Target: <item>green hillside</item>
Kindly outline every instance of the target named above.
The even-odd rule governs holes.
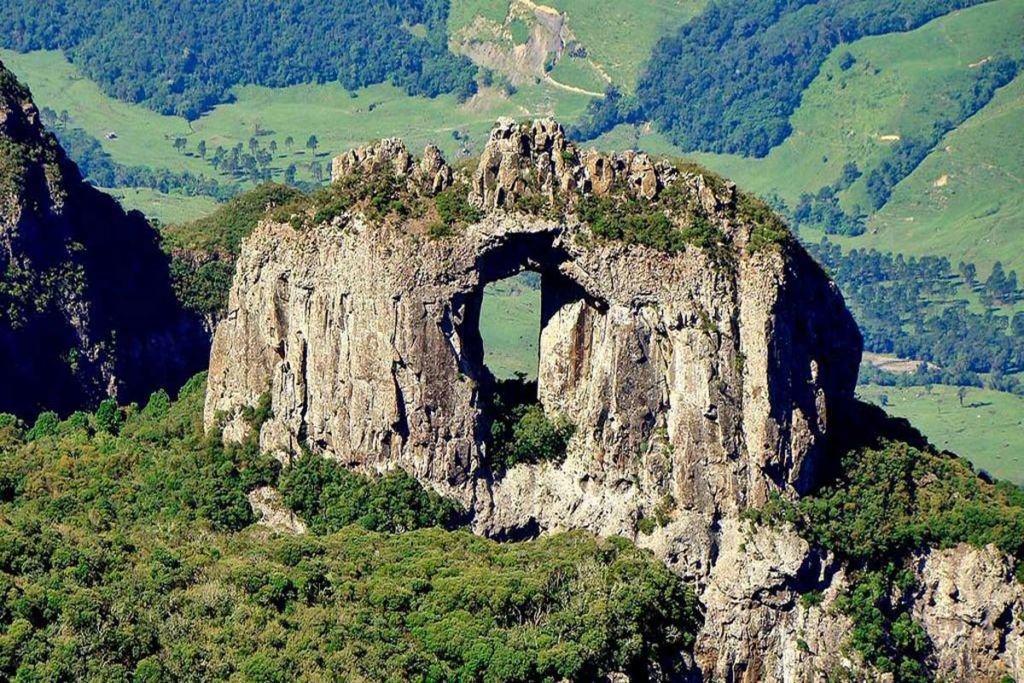
[[[1024,440],[1024,398],[1002,392],[973,388],[967,390],[962,406],[959,401],[957,387],[941,386],[903,388],[865,385],[858,388],[858,393],[862,398],[882,407],[892,415],[906,418],[938,448],[955,452],[971,461],[976,468],[983,469],[995,477],[1003,478],[1024,486],[1024,450],[1020,447]]]
[[[269,166],[273,179],[281,181],[288,166],[294,164],[298,181],[314,182],[310,164],[317,162],[328,177],[331,156],[380,137],[402,137],[413,150],[434,142],[453,160],[480,148],[495,119],[501,116],[540,116],[557,113],[572,119],[581,112],[591,98],[543,84],[521,88],[510,97],[496,89],[486,89],[469,102],[460,104],[454,96],[412,97],[392,85],[376,85],[351,93],[337,84],[303,85],[275,89],[253,86],[235,88],[235,102],[219,106],[191,123],[180,117],[162,115],[145,108],[109,98],[58,52],[17,53],[0,49],[0,59],[30,87],[38,107],[69,112],[69,127],[80,128],[98,140],[103,150],[117,163],[203,174],[226,181],[238,179],[249,185],[244,177],[237,178],[213,168],[209,160],[218,145],[227,149],[255,138],[264,149],[273,141],[277,149]],[[126,204],[156,216],[167,215],[167,202],[150,193],[125,193]],[[174,213],[181,217],[196,216],[210,204],[205,197],[190,210],[186,199],[173,199]],[[310,135],[316,135],[319,144],[315,156],[305,145]],[[208,159],[203,160],[196,151],[200,141],[205,141]],[[185,139],[184,151],[176,150],[174,140]],[[290,150],[285,143],[289,136],[294,141]]]
[[[987,272],[996,259],[1017,270],[1024,267],[1024,146],[1024,77],[1019,76],[1011,85],[1002,90],[988,106],[943,139],[938,148],[907,178],[897,186],[891,201],[869,221],[869,233],[863,236],[864,243],[876,248],[913,254],[933,253],[956,255],[975,262]]]

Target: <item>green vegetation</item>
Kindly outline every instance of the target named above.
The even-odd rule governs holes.
[[[901,2],[897,11],[890,5],[864,0],[847,1],[831,0],[724,0],[658,44],[637,89],[640,106],[676,143],[686,149],[733,153],[762,157],[792,133],[789,117],[800,106],[802,93],[817,75],[822,64],[837,45],[865,36],[912,29],[955,9],[975,4],[970,0],[909,0]],[[842,25],[842,31],[825,30],[830,25]],[[781,46],[787,46],[784,58],[780,57]]]
[[[0,13],[0,26],[6,47],[21,51],[61,49],[110,95],[127,102],[142,103],[156,111],[194,119],[217,104],[229,101],[231,88],[246,83],[276,87],[337,80],[349,90],[389,80],[412,94],[436,95],[453,92],[464,98],[475,92],[475,69],[470,62],[447,51],[447,0],[411,0],[398,4],[382,4],[367,0],[320,4],[294,2],[257,2],[244,4],[156,2],[141,6],[123,0],[98,7],[90,2],[41,0],[28,6],[10,7]],[[423,25],[420,37],[403,26]],[[309,40],[318,33],[325,39]]]
[[[441,237],[450,235],[456,229],[477,221],[481,219],[482,213],[470,204],[467,198],[468,189],[461,185],[456,185],[437,194],[434,198],[434,205],[441,222],[429,228],[431,237]]]
[[[877,447],[854,449],[843,455],[837,480],[796,505],[798,528],[823,547],[870,566],[881,566],[896,559],[908,557],[912,551],[927,547],[946,548],[963,542],[980,547],[991,543],[1016,557],[1024,557],[1024,491],[1009,482],[991,483],[976,475],[968,462],[955,456],[932,453],[901,442],[886,442]]]
[[[537,382],[527,381],[522,374],[511,379],[496,380],[487,411],[491,421],[488,455],[492,469],[500,473],[518,464],[526,463],[553,462],[560,463],[565,457],[568,443],[576,429],[564,416],[548,417],[537,399]]]
[[[858,387],[858,393],[863,399],[880,406],[893,415],[907,419],[937,447],[958,453],[970,460],[975,467],[997,477],[1024,485],[1024,453],[1020,448],[1024,434],[1024,398],[1003,392],[979,388],[966,388],[962,406],[959,399],[959,388],[955,386],[935,385],[900,387],[869,384]]]
[[[523,20],[516,18],[508,24],[508,28],[511,34],[512,40],[515,45],[522,45],[527,43],[529,39],[529,28]]]
[[[620,193],[614,193],[603,197],[587,196],[581,200],[578,209],[579,217],[588,224],[593,234],[600,239],[620,240],[630,244],[639,244],[670,253],[680,252],[689,247],[701,248],[718,261],[724,262],[730,259],[726,235],[713,223],[695,197],[683,183],[676,183],[667,188],[651,201],[643,200]],[[790,237],[787,228],[768,206],[750,195],[740,195],[734,212],[744,220],[752,223],[756,226],[748,249],[755,251],[782,243]],[[681,164],[681,170],[701,174],[707,183],[713,187],[723,182],[719,177],[693,164]]]
[[[608,2],[604,0],[550,0],[544,3],[567,15],[567,24],[581,45],[586,47],[588,61],[628,92],[633,91],[642,66],[650,57],[658,39],[671,32],[701,12],[707,4],[707,0],[638,0],[634,2]]]
[[[678,672],[700,622],[696,599],[667,568],[621,539],[598,540],[581,533],[557,535],[522,544],[500,544],[465,533],[432,528],[399,534],[370,532],[361,525],[370,515],[382,529],[431,522],[405,506],[431,497],[396,475],[371,481],[302,459],[287,485],[290,497],[316,507],[327,489],[337,484],[370,507],[344,514],[357,523],[330,534],[288,538],[255,527],[244,494],[254,486],[278,481],[277,462],[255,454],[255,436],[240,446],[224,447],[201,431],[204,378],[198,377],[183,388],[176,402],[157,392],[144,407],[120,408],[116,433],[100,428],[97,415],[77,414],[62,422],[49,416],[31,433],[10,416],[0,416],[0,678],[14,680],[151,681],[345,679],[521,681],[551,679],[591,680],[616,670],[643,677],[650,664]],[[326,509],[328,528],[343,523],[330,502]],[[265,402],[248,416],[254,426],[267,415]]]
[[[497,116],[538,116],[553,110],[568,121],[581,112],[591,98],[543,83],[522,86],[508,99],[494,90],[485,90],[473,100],[472,106],[460,104],[455,96],[413,97],[393,85],[380,84],[349,92],[337,83],[299,85],[281,88],[238,86],[232,92],[234,101],[220,105],[191,123],[180,117],[160,115],[144,107],[111,99],[58,52],[18,53],[0,49],[0,58],[31,87],[37,105],[70,114],[70,125],[97,139],[111,162],[128,167],[142,166],[248,186],[265,179],[308,187],[321,184],[313,170],[319,165],[321,181],[330,157],[339,152],[384,137],[401,136],[413,151],[431,143],[439,145],[451,161],[480,148]],[[240,165],[249,153],[248,143],[254,137],[259,144],[258,154],[267,164],[257,164],[255,174],[242,167],[233,171],[226,165],[213,166],[217,147],[229,155],[241,144]],[[198,198],[194,203],[174,192],[166,197],[145,193],[136,196],[141,202],[132,206],[150,214],[172,200],[179,206],[208,206],[208,198]],[[303,144],[314,133],[320,143],[315,154]],[[206,142],[206,158],[199,154],[200,142]],[[181,150],[174,147],[178,138],[186,142]]]
[[[955,274],[947,258],[927,257],[906,259],[873,251],[852,250],[845,253],[835,244],[825,240],[818,244],[807,245],[810,251],[851,298],[851,307],[864,335],[866,350],[934,363],[942,369],[928,378],[930,382],[981,385],[980,373],[993,373],[987,380],[994,388],[1024,393],[1024,389],[1015,378],[1007,376],[1024,368],[1024,313],[1009,314],[1021,295],[1018,289],[1016,272],[1007,275],[1000,269],[984,282],[978,281],[972,264],[961,264]],[[955,298],[961,288],[977,295],[986,304],[982,313],[971,312],[966,299]],[[1001,307],[1007,315],[996,314]]]
[[[219,205],[217,201],[209,197],[190,197],[177,193],[165,193],[147,188],[110,188],[98,187],[101,191],[112,196],[127,210],[140,210],[154,223],[161,226],[191,222],[211,214]]]
[[[226,203],[207,216],[192,222],[171,226],[164,230],[164,248],[171,253],[170,275],[177,297],[186,308],[202,315],[216,318],[225,310],[234,270],[234,263],[240,250],[241,241],[248,236],[270,208],[291,202],[302,196],[299,191],[287,186],[267,183]]]
[[[1009,482],[993,482],[977,476],[966,461],[954,456],[938,454],[900,441],[881,440],[852,448],[842,455],[832,481],[817,492],[794,503],[777,498],[752,516],[763,521],[789,522],[810,541],[852,562],[851,585],[836,607],[854,621],[851,646],[880,671],[894,674],[895,681],[916,683],[929,680],[927,673],[928,639],[921,626],[912,621],[906,598],[914,589],[915,579],[908,566],[914,552],[928,547],[947,548],[963,542],[980,547],[991,544],[1024,561],[1024,491]],[[857,429],[880,419],[866,408]]]
[[[266,183],[227,202],[209,214],[195,221],[169,226],[163,232],[165,243],[171,251],[183,251],[195,254],[202,254],[230,260],[238,255],[242,240],[250,234],[257,224],[267,213],[268,209],[286,204],[302,196],[300,190],[280,184]]]
[[[578,59],[571,59],[564,53],[559,61],[580,69],[578,73],[567,73],[556,65],[551,75],[561,83],[601,91],[606,80],[602,74],[629,91],[633,91],[641,66],[648,59],[657,40],[672,31],[703,10],[707,0],[638,0],[634,2],[607,2],[603,0],[550,0],[539,4],[553,8],[566,16],[568,26],[576,39]],[[471,25],[477,16],[500,25],[504,23],[509,9],[509,0],[451,0],[448,25],[449,35],[472,38]],[[578,53],[579,47],[586,52],[585,56]]]
[[[313,531],[319,534],[329,534],[354,524],[370,531],[403,532],[430,527],[457,528],[459,519],[464,513],[457,504],[425,490],[418,482],[401,469],[375,479],[357,475],[338,463],[306,451],[281,474],[280,490],[288,507],[303,518]]]
[[[868,223],[871,230],[857,241],[865,246],[912,255],[940,254],[971,262],[987,273],[997,259],[1008,267],[1024,271],[1024,233],[1017,228],[1024,223],[1024,196],[1018,191],[1024,172],[1024,140],[1013,132],[1024,128],[1024,76],[1018,76],[1011,84],[997,92],[991,103],[941,140],[915,171],[897,185],[884,208],[871,217]]]

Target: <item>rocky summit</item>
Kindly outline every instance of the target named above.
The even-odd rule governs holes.
[[[292,454],[302,445],[352,464],[381,470],[399,466],[472,508],[477,530],[498,535],[523,527],[546,529],[584,526],[606,533],[626,533],[665,497],[711,518],[764,502],[773,491],[803,492],[810,485],[828,433],[829,415],[852,398],[861,341],[839,294],[824,273],[793,244],[749,250],[751,225],[737,210],[736,189],[635,154],[612,158],[580,153],[567,143],[558,124],[540,121],[526,127],[506,122],[496,128],[469,185],[468,202],[482,209],[477,220],[448,238],[419,237],[408,222],[376,223],[356,211],[304,229],[268,220],[247,242],[240,259],[228,313],[214,340],[206,418],[211,427],[218,413],[237,411],[269,390],[274,416],[260,435],[264,448]],[[514,468],[498,479],[488,466],[484,399],[492,379],[484,365],[479,320],[484,285],[527,268],[541,273],[539,399],[546,412],[566,417],[576,428],[569,456],[562,465]],[[593,237],[570,203],[551,215],[514,209],[526,197],[540,197],[548,207],[561,198],[622,193],[648,200],[671,185],[728,241],[727,254],[689,246],[675,254]],[[430,162],[414,163],[400,142],[386,141],[374,148],[340,156],[334,174],[387,170],[434,193],[452,174]]]

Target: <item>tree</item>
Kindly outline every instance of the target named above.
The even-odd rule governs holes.
[[[251,137],[248,143],[248,147],[251,155],[255,155],[259,147],[259,142],[255,137]]]
[[[977,269],[973,263],[961,263],[961,272],[966,283],[969,287],[973,289],[976,283]]]
[[[277,153],[278,147],[276,140],[271,140],[269,144],[269,150],[272,155],[274,155]]]
[[[205,140],[201,140],[197,146],[197,152],[201,158],[205,159],[207,151],[207,146]]]
[[[309,149],[315,156],[319,141],[315,135],[310,135],[306,143],[306,148]]]
[[[175,149],[179,152],[183,152],[187,144],[186,138],[180,137],[176,137],[173,144]]]
[[[1016,271],[1010,271],[1010,272],[1006,279],[1002,299],[1003,303],[1012,303],[1016,298],[1018,286]]]
[[[106,432],[110,434],[117,434],[123,421],[124,417],[117,404],[114,399],[106,399],[100,403],[95,415],[96,426],[98,430]]]
[[[996,261],[994,265],[991,273],[985,284],[988,294],[995,300],[1002,301],[1006,290],[1007,280],[1003,267],[1000,261]]]
[[[314,180],[318,182],[322,182],[323,178],[323,174],[322,167],[319,161],[313,161],[310,165],[310,172]]]
[[[67,110],[62,110],[59,115],[59,118],[63,128],[66,129],[70,118],[69,114]]]
[[[290,153],[292,150],[294,145],[294,141],[293,137],[289,135],[285,139],[284,143],[287,151]]]
[[[967,387],[961,385],[958,389],[957,394],[960,406],[963,407],[965,398],[967,394]]]
[[[297,171],[295,164],[291,164],[285,169],[284,176],[285,182],[288,184],[294,184],[295,182],[296,171]]]

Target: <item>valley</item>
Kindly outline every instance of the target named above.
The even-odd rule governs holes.
[[[983,282],[996,259],[1008,270],[1024,268],[1020,246],[1024,213],[1019,186],[1024,173],[1017,129],[1023,126],[1024,75],[997,91],[991,101],[943,137],[922,163],[892,189],[892,196],[878,212],[868,208],[864,179],[899,139],[926,134],[979,69],[1000,56],[1024,60],[1019,36],[1024,28],[1023,0],[995,0],[942,16],[913,31],[864,38],[833,50],[791,118],[794,133],[762,159],[682,151],[649,125],[623,124],[590,143],[601,149],[641,148],[656,154],[690,157],[792,210],[800,198],[839,177],[844,167],[854,163],[861,176],[836,194],[841,211],[864,216],[865,234],[827,236],[845,249],[874,249],[913,256],[941,256],[974,263]],[[20,53],[2,50],[0,58],[30,84],[40,105],[69,117],[64,125],[88,133],[114,163],[214,178],[226,188],[246,189],[260,180],[291,181],[311,187],[324,182],[334,153],[378,137],[398,135],[415,148],[435,141],[451,160],[477,155],[493,120],[501,116],[527,117],[554,114],[567,122],[582,116],[591,98],[536,78],[512,88],[497,81],[461,104],[454,96],[416,97],[385,83],[349,92],[338,84],[233,88],[231,103],[220,104],[191,122],[110,98],[58,52]],[[639,3],[615,9],[615,22],[586,2],[566,0],[551,5],[586,51],[583,60],[563,53],[551,73],[560,82],[588,90],[605,77],[630,93],[659,34],[653,26],[666,33],[702,11],[701,3],[678,0]],[[168,225],[205,216],[216,205],[214,198],[182,189],[163,192],[149,188],[110,187],[122,203]],[[497,331],[493,345],[496,366],[508,372],[528,361],[533,347],[522,343],[532,330],[520,293],[505,300],[502,312],[484,313]],[[456,45],[472,35],[480,19],[509,32],[509,2],[464,0],[452,3],[447,27]],[[215,149],[239,147],[260,159],[254,167],[228,171],[211,164]],[[1003,447],[967,437],[980,466],[990,468]],[[999,420],[998,441],[1024,444],[1024,431],[1011,420]],[[960,281],[955,295],[977,313],[985,309],[975,291]],[[516,4],[529,37],[536,5]],[[818,225],[800,225],[801,238],[817,243],[824,234]],[[1024,307],[1020,301],[999,304],[994,311],[1009,316]],[[925,430],[944,443],[946,431],[937,424]],[[501,45],[515,49],[515,39],[505,32]],[[929,405],[915,393],[909,394],[909,404]],[[1023,477],[1016,465],[1005,476]],[[315,135],[317,147],[305,145]],[[972,434],[970,423],[959,428]]]

